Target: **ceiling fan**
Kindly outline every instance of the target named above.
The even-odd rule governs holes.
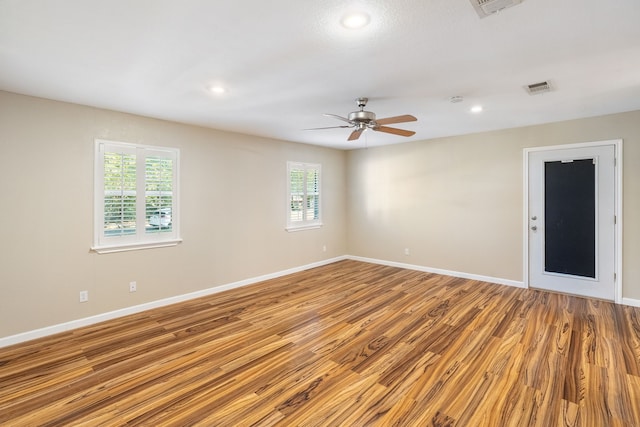
[[[332,114],[323,114],[326,116],[335,118],[348,123],[347,125],[307,129],[314,130],[340,128],[355,128],[348,138],[348,141],[357,140],[365,130],[370,129],[374,131],[378,131],[408,137],[414,135],[416,132],[386,126],[384,125],[408,122],[417,121],[416,117],[409,115],[404,115],[378,119],[374,113],[369,111],[363,111],[368,101],[367,97],[362,97],[355,100],[360,110],[349,113],[348,118]]]

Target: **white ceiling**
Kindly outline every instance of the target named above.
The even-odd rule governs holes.
[[[272,138],[349,149],[551,122],[640,109],[640,0],[529,0],[481,20],[469,0],[269,0],[0,0],[0,89],[19,93]],[[379,118],[412,113],[419,121],[391,126],[417,131],[411,139],[368,130],[357,142],[346,142],[351,129],[309,130],[303,129],[344,124],[321,113],[344,115],[357,109],[354,100],[362,95],[371,98],[366,109],[375,112]],[[350,10],[362,10],[371,16],[371,24],[361,30],[347,30],[340,25],[340,19]],[[542,95],[528,96],[523,86],[548,79],[556,90]],[[214,95],[207,89],[217,83],[228,89],[223,95]],[[483,104],[482,114],[468,113],[472,105]],[[464,96],[463,103],[450,103],[450,96]]]

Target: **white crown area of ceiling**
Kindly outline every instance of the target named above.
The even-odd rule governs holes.
[[[81,104],[257,136],[344,149],[368,147],[552,122],[640,109],[640,0],[526,0],[481,19],[470,0],[273,1],[171,0],[0,0],[0,90]],[[347,141],[350,129],[304,130],[337,125],[335,120],[322,113],[344,116],[357,109],[355,99],[368,96],[367,109],[382,117],[410,114],[418,119],[401,127],[417,133],[409,138],[380,132],[366,131],[358,141]],[[340,22],[350,12],[366,12],[369,24],[359,29],[347,29]],[[549,81],[552,90],[533,96],[528,93],[528,85]],[[482,113],[470,114],[471,106],[482,105]],[[449,102],[455,96],[463,97],[461,102]]]

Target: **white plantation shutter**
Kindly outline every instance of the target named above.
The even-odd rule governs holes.
[[[290,187],[289,198],[290,202],[289,219],[291,223],[302,221],[304,220],[304,188],[305,190],[304,181],[304,169],[297,166],[290,167],[289,176],[289,183]]]
[[[315,228],[321,226],[320,205],[320,165],[294,162],[287,162],[287,175],[288,183],[287,230],[296,230],[308,228]]]
[[[306,169],[306,215],[305,220],[310,221],[314,221],[319,219],[319,169],[313,168]]]
[[[150,156],[146,158],[145,171],[145,208],[146,222],[149,226],[145,229],[147,233],[158,232],[170,232],[172,228],[173,192],[173,163],[172,159],[158,156]]]
[[[95,209],[96,213],[94,247],[97,252],[109,252],[175,244],[179,241],[178,226],[178,206],[177,187],[179,153],[178,149],[96,140],[95,185]]]
[[[119,151],[104,152],[103,164],[104,168],[104,200],[103,231],[110,233],[115,236],[135,233],[136,229],[136,154]]]

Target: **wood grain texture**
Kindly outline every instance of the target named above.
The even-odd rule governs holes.
[[[506,287],[493,284],[352,261],[343,261],[238,289],[126,317],[6,348],[0,350],[0,426],[123,426],[452,426],[640,426],[640,309],[564,295]]]

